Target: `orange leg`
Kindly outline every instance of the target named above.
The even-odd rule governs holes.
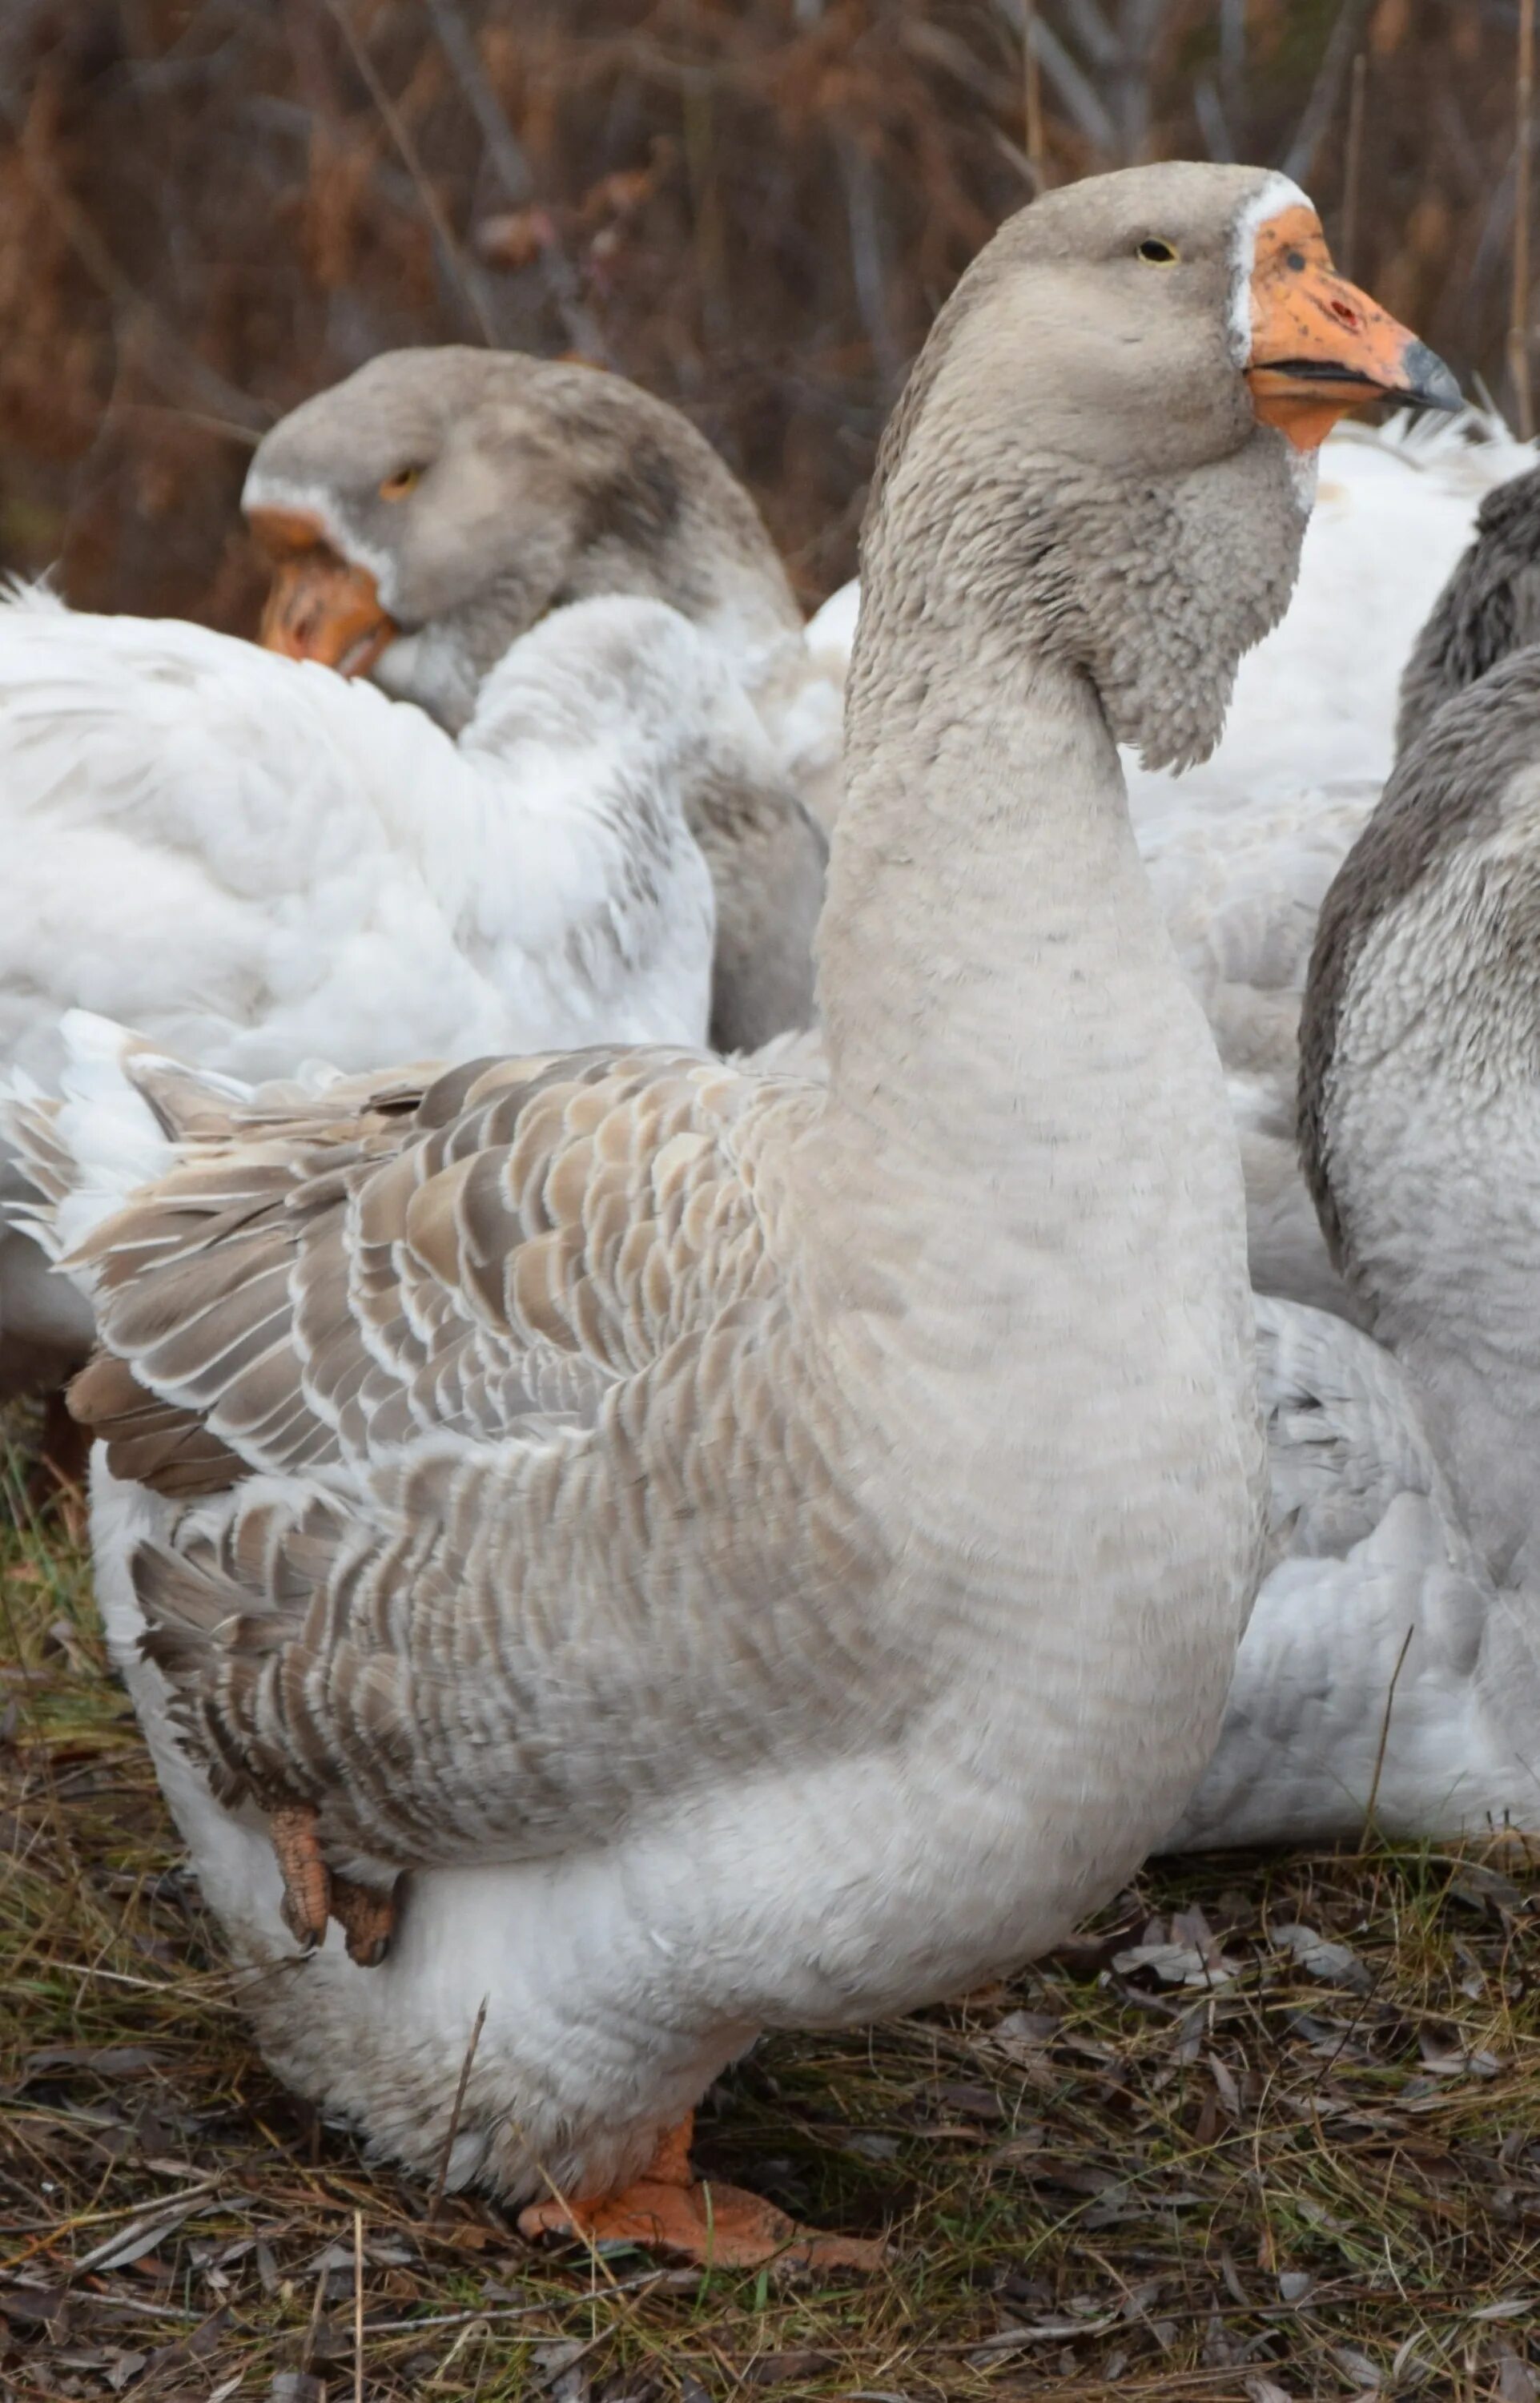
[[[330,1910],[344,1929],[349,1955],[356,1964],[368,1967],[378,1966],[387,1955],[395,1924],[396,1906],[395,1889],[385,1894],[334,1874],[331,1879]]]
[[[316,1834],[317,1810],[311,1804],[284,1804],[269,1813],[269,1831],[284,1883],[283,1913],[286,1924],[304,1951],[312,1951],[324,1939],[331,1905],[331,1878],[320,1853]]]
[[[740,2188],[694,2179],[689,2161],[692,2114],[661,2136],[652,2160],[639,2178],[618,2193],[562,2203],[554,2200],[530,2206],[520,2215],[519,2229],[529,2239],[546,2233],[581,2237],[594,2243],[622,2242],[691,2261],[730,2270],[755,2268],[780,2257],[789,2265],[874,2271],[883,2264],[886,2249],[882,2241],[827,2236],[801,2227],[769,2202]]]

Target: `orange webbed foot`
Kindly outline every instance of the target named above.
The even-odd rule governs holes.
[[[652,2161],[640,2177],[617,2193],[563,2202],[555,2199],[530,2206],[520,2215],[519,2229],[529,2239],[547,2233],[581,2238],[595,2243],[623,2243],[701,2265],[731,2270],[758,2268],[774,2260],[812,2269],[844,2268],[872,2272],[882,2265],[887,2253],[884,2242],[824,2234],[802,2227],[763,2199],[737,2187],[694,2178],[688,2158],[692,2116],[664,2134]]]
[[[331,1910],[332,1882],[317,1843],[317,1809],[312,1804],[281,1804],[269,1813],[269,1832],[284,1883],[283,1917],[296,1940],[307,1953],[323,1941]]]
[[[382,1892],[335,1874],[331,1876],[330,1910],[344,1930],[348,1953],[357,1965],[367,1967],[378,1966],[387,1956],[394,1930],[396,1911],[395,1890]]]

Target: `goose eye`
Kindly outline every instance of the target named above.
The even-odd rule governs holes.
[[[1136,256],[1145,263],[1164,265],[1178,262],[1179,254],[1173,245],[1160,238],[1151,237],[1141,241],[1137,247]]]
[[[401,467],[383,479],[379,488],[382,497],[392,500],[403,497],[412,490],[420,480],[423,471],[419,465],[409,465]]]

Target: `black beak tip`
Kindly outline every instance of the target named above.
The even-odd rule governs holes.
[[[1413,406],[1454,412],[1465,406],[1457,381],[1445,362],[1426,344],[1418,340],[1409,345],[1404,358],[1405,382],[1403,391],[1396,396]]]

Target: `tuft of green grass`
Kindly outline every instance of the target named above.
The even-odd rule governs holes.
[[[866,2403],[970,2403],[1031,2395],[1245,2403],[1390,2393],[1526,2403],[1540,2382],[1540,1871],[1521,1844],[1158,1863],[1079,1942],[1027,1975],[896,2025],[766,2042],[720,2084],[700,2118],[699,2159],[823,2224],[891,2232],[891,2267],[867,2282],[672,2271],[640,2257],[531,2250],[495,2206],[460,2197],[429,2216],[423,2188],[365,2166],[354,2144],[282,2092],[257,2061],[93,1617],[88,1562],[60,1524],[31,1524],[22,1509],[0,1544],[0,2391],[16,2397],[430,2398],[430,2403],[701,2403],[761,2394]]]

